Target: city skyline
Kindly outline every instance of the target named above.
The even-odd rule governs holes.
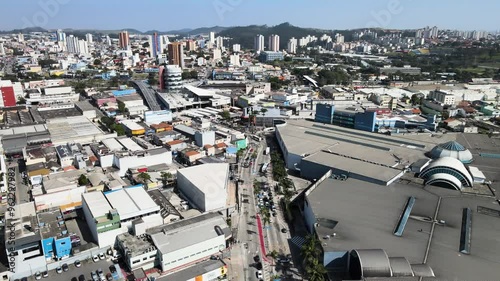
[[[68,0],[53,0],[33,2],[27,0],[11,1],[1,4],[5,10],[18,12],[7,13],[0,20],[0,29],[7,30],[37,26],[47,29],[70,28],[77,29],[116,30],[132,28],[142,31],[154,30],[167,31],[180,29],[218,26],[275,25],[285,22],[305,28],[316,28],[332,30],[365,28],[374,27],[396,29],[415,29],[427,26],[437,26],[442,29],[498,31],[499,27],[495,12],[500,10],[500,3],[483,0],[473,1],[466,0],[459,3],[449,0],[433,2],[431,7],[425,3],[406,0],[397,0],[377,1],[359,0],[346,2],[313,0],[306,2],[288,2],[281,0],[266,3],[262,0],[247,1],[239,0],[218,0],[199,2],[193,0],[160,2],[151,0],[142,2],[140,7],[135,1],[103,1],[91,0],[83,2]],[[145,12],[137,14],[136,10],[142,6]],[[489,9],[483,9],[487,5]],[[181,11],[173,13],[169,11]]]

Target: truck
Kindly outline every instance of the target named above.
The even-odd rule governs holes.
[[[268,155],[270,152],[270,147],[266,147],[264,151],[264,155]]]

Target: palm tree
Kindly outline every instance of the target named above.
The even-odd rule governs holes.
[[[326,269],[322,263],[320,263],[318,259],[311,259],[306,266],[305,270],[308,277],[310,281],[324,281],[325,279],[325,274],[327,274],[327,270]]]
[[[317,259],[317,258],[320,253],[319,245],[319,241],[315,235],[311,234],[306,237],[306,242],[302,245],[301,250],[302,255],[304,259],[306,262],[313,259]]]

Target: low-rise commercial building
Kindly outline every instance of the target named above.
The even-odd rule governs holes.
[[[227,205],[228,192],[229,170],[229,164],[225,163],[220,164],[209,164],[199,165],[178,170],[177,175],[177,187],[188,199],[192,204],[204,212],[216,211],[225,209]]]
[[[33,202],[20,204],[15,206],[12,211],[5,212],[5,245],[6,253],[9,258],[9,265],[12,280],[23,277],[32,275],[34,272],[46,270],[46,260],[43,251],[41,233],[38,224],[35,207]]]
[[[150,229],[146,232],[151,236],[151,240],[158,250],[158,256],[159,266],[163,272],[174,272],[182,269],[199,261],[208,259],[210,256],[219,254],[227,248],[227,241],[231,236],[231,231],[224,218],[218,214],[214,213],[209,213],[195,217]]]
[[[58,207],[46,209],[37,213],[38,223],[42,238],[42,246],[45,258],[45,259],[50,261],[54,259],[59,260],[70,256],[72,248],[71,240],[61,211]]]

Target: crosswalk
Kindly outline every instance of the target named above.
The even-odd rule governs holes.
[[[291,238],[291,242],[299,248],[303,247],[302,246],[306,241],[306,239],[300,236],[295,236]]]

